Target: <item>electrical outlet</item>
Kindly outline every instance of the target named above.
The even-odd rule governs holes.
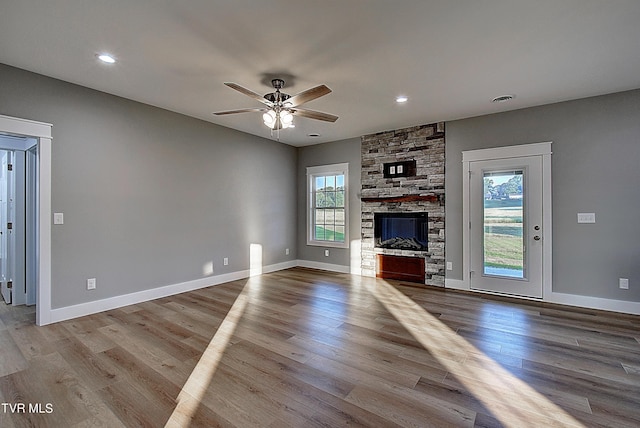
[[[96,289],[96,278],[91,278],[87,279],[87,290],[92,290]]]
[[[287,248],[285,250],[285,255],[289,255],[290,254],[290,250],[291,249]]]
[[[625,278],[619,278],[619,288],[622,289],[629,289],[629,279]]]
[[[446,262],[446,269],[450,271],[451,270],[453,270],[453,266],[452,262]]]
[[[324,253],[325,257],[328,257],[329,255],[329,250],[327,249],[325,249]]]
[[[226,266],[229,264],[229,259],[225,257],[223,260],[223,265]]]
[[[595,223],[596,221],[595,217],[595,213],[578,213],[577,215],[577,219],[578,223]]]
[[[64,224],[64,214],[62,213],[54,213],[53,221],[54,225],[60,225]]]

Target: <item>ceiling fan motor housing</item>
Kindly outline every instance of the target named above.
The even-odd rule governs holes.
[[[265,94],[264,98],[273,103],[279,103],[283,102],[289,98],[290,98],[290,95],[280,92],[280,89],[284,87],[285,83],[284,80],[276,78],[271,81],[272,85],[276,91],[276,92]]]
[[[286,100],[290,98],[290,95],[276,91],[278,92],[270,93],[264,95],[264,98],[271,102],[276,104],[280,102],[284,102]]]

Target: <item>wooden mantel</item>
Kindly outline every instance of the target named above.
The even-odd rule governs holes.
[[[409,195],[401,196],[379,197],[363,197],[360,199],[364,202],[411,202],[420,201],[437,202],[440,198],[436,195],[431,194],[429,195]]]

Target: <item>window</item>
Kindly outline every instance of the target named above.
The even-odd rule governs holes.
[[[307,208],[307,245],[313,245],[348,248],[348,212],[347,208],[348,174],[348,163],[312,167],[307,168],[307,195],[308,201]]]

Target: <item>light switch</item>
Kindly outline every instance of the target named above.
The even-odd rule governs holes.
[[[60,225],[64,224],[64,217],[63,213],[54,213],[54,217],[53,221],[54,225]]]
[[[577,216],[578,223],[594,223],[596,222],[595,217],[595,213],[578,213]]]

